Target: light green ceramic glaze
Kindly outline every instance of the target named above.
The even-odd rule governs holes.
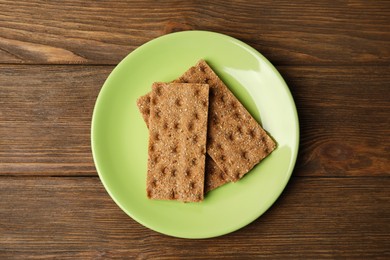
[[[201,31],[189,31],[166,35],[146,43],[128,55],[113,71],[104,84],[96,102],[92,120],[92,146],[94,161],[102,183],[110,195],[120,208],[136,221],[153,230],[172,236],[187,238],[206,238],[222,235],[236,230],[255,220],[274,203],[285,187],[291,175],[297,156],[299,137],[299,127],[295,105],[288,88],[279,73],[264,57],[251,47],[233,38],[216,33]],[[156,81],[170,81],[178,77],[200,59],[205,59],[250,112],[263,126],[278,143],[278,148],[267,158],[258,165],[239,182],[228,184],[209,193],[201,203],[184,203],[172,201],[154,201],[146,198],[147,147],[148,131],[136,106],[136,99],[149,91],[152,83]]]

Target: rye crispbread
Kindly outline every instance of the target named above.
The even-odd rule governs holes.
[[[194,83],[200,83],[209,84],[210,88],[209,99],[209,111],[207,141],[207,152],[222,171],[227,174],[229,180],[237,181],[253,168],[257,164],[274,150],[276,146],[275,142],[271,138],[245,108],[204,60],[200,60],[197,64],[189,69],[178,79],[173,82]]]
[[[204,189],[205,193],[217,188],[230,181],[229,177],[221,170],[208,154],[206,154],[205,171],[205,185]],[[150,105],[151,93],[150,91],[147,95],[142,96],[137,99],[137,105],[146,124],[149,128]]]
[[[195,202],[203,200],[204,192],[204,181],[207,127],[209,87],[207,84],[196,84],[192,83],[188,84],[174,83],[154,83],[152,87],[152,91],[149,102],[150,103],[149,130],[148,164],[147,181],[147,196],[152,199],[163,200],[177,200],[187,202]]]

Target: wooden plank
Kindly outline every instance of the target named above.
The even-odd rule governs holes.
[[[94,104],[99,91],[105,79],[112,70],[113,66],[42,66],[2,65],[0,69],[0,133],[0,175],[96,175],[91,155],[90,144],[90,123]],[[389,176],[390,172],[389,152],[390,148],[390,102],[388,88],[390,84],[390,76],[386,67],[338,67],[306,66],[304,67],[278,67],[289,85],[297,105],[301,128],[301,148],[297,163],[296,174],[304,176]]]
[[[113,67],[59,66],[6,66],[0,68],[0,76],[2,84],[0,91],[0,174],[57,175],[96,175],[95,169],[91,155],[90,140],[90,128],[93,108],[99,91],[106,78],[111,71]]]
[[[301,140],[296,172],[303,176],[390,176],[390,170],[390,101],[389,94],[390,78],[387,67],[306,67],[279,67],[280,71],[286,80],[295,99],[300,122]]]
[[[390,252],[390,179],[378,177],[374,178],[292,178],[283,194],[272,208],[260,218],[238,231],[224,236],[205,240],[189,240],[174,238],[159,234],[140,225],[123,213],[108,196],[98,178],[84,178],[50,177],[46,178],[18,177],[1,177],[0,184],[0,258],[36,259],[57,258],[63,259],[84,258],[134,258],[145,259],[158,258],[167,259],[188,258],[192,259],[207,258],[248,258],[258,257],[315,259],[322,258],[390,258]]]
[[[185,30],[209,30],[230,35],[246,42],[262,53],[277,65],[306,64],[354,64],[367,65],[390,64],[390,6],[387,1],[369,1],[357,0],[333,2],[325,1],[263,1],[259,2],[247,0],[234,3],[220,0],[199,3],[195,1],[186,1],[179,4],[175,1],[156,2],[145,0],[128,3],[127,1],[90,1],[72,0],[57,2],[35,0],[31,1],[22,1],[0,0],[0,63],[48,63],[57,64],[72,63],[81,64],[116,64],[126,55],[145,42],[168,33]]]

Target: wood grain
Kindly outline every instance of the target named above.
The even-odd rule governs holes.
[[[390,73],[390,1],[341,0],[337,1],[251,1],[247,0],[186,1],[116,0],[88,1],[0,0],[0,259],[125,259],[255,259],[259,258],[304,259],[390,259]],[[183,30],[208,30],[223,33],[242,40],[259,51],[275,64],[287,82],[297,105],[301,135],[299,155],[293,175],[284,192],[272,208],[250,225],[225,236],[203,240],[188,240],[164,236],[142,226],[124,214],[108,195],[97,177],[91,154],[90,139],[90,124],[94,103],[104,81],[117,63],[142,44],[159,36]]]
[[[0,69],[0,80],[3,84],[0,91],[0,175],[96,175],[91,155],[90,142],[90,123],[94,104],[101,86],[113,67],[109,66],[21,66],[2,65]],[[296,174],[302,176],[389,176],[390,172],[389,154],[390,150],[390,102],[388,89],[390,78],[386,67],[361,68],[357,67],[330,68],[319,66],[305,66],[301,67],[278,67],[288,83],[296,101],[301,128],[301,145]]]
[[[26,178],[22,177],[12,178],[1,177],[0,183],[0,257],[3,259],[17,254],[21,258],[37,258],[41,259],[58,257],[62,259],[83,258],[128,258],[147,259],[154,258],[169,259],[186,258],[190,259],[209,258],[240,258],[267,257],[330,258],[346,257],[357,258],[390,257],[390,191],[390,178],[293,178],[282,196],[268,212],[248,226],[234,233],[221,237],[203,240],[187,240],[161,235],[142,226],[124,214],[108,196],[98,178]]]
[[[0,63],[63,64],[116,64],[126,55],[145,42],[167,33],[185,30],[208,30],[224,33],[242,40],[257,49],[277,65],[323,64],[366,65],[390,65],[390,6],[387,1],[372,1],[368,4],[362,0],[339,1],[335,2],[321,1],[236,1],[158,1],[83,1],[79,0],[65,1],[22,1],[0,0]]]
[[[90,129],[93,107],[100,89],[105,79],[113,67],[92,67],[78,66],[70,67],[64,66],[60,67],[44,66],[7,66],[0,68],[2,86],[0,90],[0,147],[0,174],[59,175],[78,174],[76,175],[96,174],[91,156],[90,139]]]
[[[305,66],[303,67],[278,67],[286,80],[295,99],[300,122],[300,151],[297,164],[297,174],[303,176],[390,176],[390,94],[389,90],[390,78],[387,67],[311,67]]]

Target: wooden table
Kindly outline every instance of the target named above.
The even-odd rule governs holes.
[[[259,257],[312,259],[317,258],[390,258],[390,1],[344,1],[231,1],[170,1],[41,1],[2,1],[0,5],[0,259],[55,258],[63,259],[128,258],[146,259],[153,258],[255,258]],[[295,99],[300,120],[301,140],[297,163],[289,184],[274,206],[253,223],[231,234],[204,240],[188,240],[165,236],[145,228],[123,213],[105,191],[97,175],[92,159],[90,143],[90,125],[94,102],[103,83],[116,64],[130,52],[147,41],[171,32],[194,29],[220,32],[237,38],[252,46],[268,58],[283,75]]]

